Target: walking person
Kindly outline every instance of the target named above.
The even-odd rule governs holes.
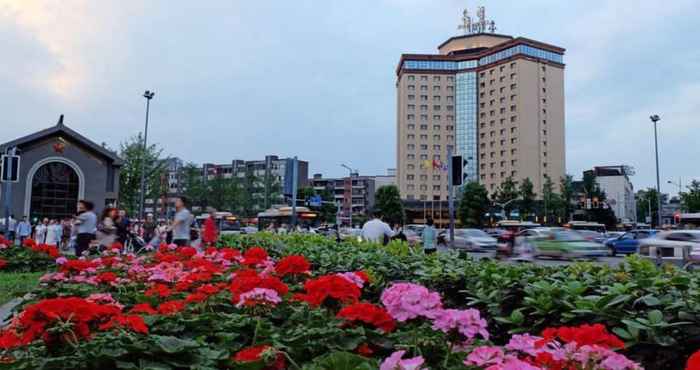
[[[363,239],[371,242],[380,243],[384,244],[384,239],[393,237],[394,233],[391,229],[388,224],[382,221],[378,212],[372,212],[371,216],[371,220],[365,223],[362,228],[361,235]]]
[[[46,244],[52,246],[58,246],[59,240],[60,242],[59,234],[57,233],[56,224],[56,220],[52,219],[46,227],[45,245]]]
[[[103,210],[97,229],[96,237],[100,249],[109,249],[117,240],[118,226],[114,223],[118,216],[117,210],[114,208],[108,207]]]
[[[23,216],[21,220],[17,225],[16,230],[16,232],[20,246],[24,241],[24,240],[28,239],[31,235],[32,228],[31,225],[27,219],[27,216]]]
[[[46,239],[48,228],[49,221],[48,218],[44,218],[42,222],[39,222],[35,228],[34,235],[34,240],[39,244],[44,244],[46,243]]]
[[[157,226],[152,213],[148,213],[142,227],[143,232],[142,236],[145,243],[149,244],[153,241],[156,236],[156,230]]]
[[[215,217],[216,211],[213,207],[208,207],[207,209],[209,216],[204,222],[201,239],[202,239],[203,245],[207,247],[215,245],[218,239],[218,232],[216,224],[216,219]]]
[[[126,241],[128,240],[130,225],[130,221],[125,210],[121,209],[118,212],[118,217],[115,219],[113,219],[117,229],[117,239],[122,245],[126,245]]]
[[[176,211],[173,223],[171,228],[172,232],[172,242],[178,246],[186,246],[190,244],[191,228],[193,220],[192,214],[190,212],[187,208],[188,204],[188,199],[182,196],[177,198],[175,203]]]
[[[426,225],[422,231],[422,235],[423,249],[425,254],[431,254],[436,252],[436,246],[437,232],[434,226],[434,222],[432,218],[428,217],[426,221]]]
[[[94,206],[92,202],[85,200],[80,200],[78,203],[78,212],[74,219],[74,227],[76,235],[76,243],[75,252],[76,256],[80,256],[89,249],[91,243],[95,238],[97,222],[97,218],[94,212],[93,213]]]
[[[72,232],[72,227],[70,218],[66,218],[62,221],[61,225],[62,229],[61,238],[61,247],[64,251],[65,250],[69,249],[69,243],[71,238]]]
[[[8,224],[7,233],[9,235],[6,235],[7,240],[13,243],[16,238],[17,233],[16,232],[17,224],[17,220],[16,220],[14,215],[10,215]]]

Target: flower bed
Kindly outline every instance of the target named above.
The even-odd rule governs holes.
[[[0,238],[0,271],[5,272],[30,272],[45,271],[55,265],[54,260],[60,256],[59,250],[54,246],[35,243],[32,239],[27,239],[22,246],[16,246],[1,237]]]
[[[626,349],[614,320],[564,320],[568,313],[554,306],[547,323],[523,300],[515,311],[492,314],[517,301],[511,298],[494,306],[501,289],[516,289],[516,284],[556,283],[555,270],[535,267],[517,267],[461,260],[452,254],[423,257],[400,245],[383,248],[374,245],[334,244],[320,238],[255,236],[224,240],[237,248],[211,248],[199,253],[191,247],[171,248],[164,246],[152,254],[141,256],[121,255],[117,249],[89,260],[61,259],[56,271],[45,274],[35,302],[28,302],[0,336],[0,359],[10,368],[24,369],[45,368],[258,368],[353,369],[357,368],[406,369],[432,368],[503,369],[636,369],[634,348],[645,348],[633,343]],[[474,299],[483,293],[475,275],[484,280],[510,279],[512,286],[505,288],[492,283],[493,301]],[[596,272],[597,267],[585,264],[562,270],[571,283]],[[638,267],[627,273],[636,278],[644,272],[648,278],[664,274]],[[680,275],[691,280],[687,284],[695,284],[694,276]],[[639,285],[625,294],[638,293]],[[591,293],[580,287],[576,291]]]

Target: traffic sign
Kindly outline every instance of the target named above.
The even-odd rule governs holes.
[[[16,155],[2,155],[1,164],[2,162],[0,181],[14,183],[19,182],[19,175],[20,157]]]
[[[315,196],[311,196],[308,201],[309,202],[309,206],[314,207],[321,207],[322,201],[321,196],[319,195],[313,195]]]

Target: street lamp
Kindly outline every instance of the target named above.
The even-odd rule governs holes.
[[[352,179],[353,173],[357,173],[359,171],[353,169],[345,164],[341,164],[341,168],[342,167],[349,170],[349,172],[351,184],[350,189],[351,187],[350,196],[350,205],[348,218],[349,220],[349,225],[351,229],[353,227],[352,222],[353,204],[352,183]]]
[[[143,150],[141,164],[140,189],[139,216],[140,220],[144,220],[144,205],[145,183],[145,174],[147,146],[148,128],[149,117],[150,101],[154,96],[154,92],[147,90],[143,93],[143,97],[147,99],[146,110],[145,126],[143,144]]]
[[[657,123],[660,119],[659,115],[655,114],[650,116],[650,120],[653,122],[654,126],[655,153],[656,167],[657,196],[657,227],[661,227],[662,216],[661,213],[661,203],[660,180],[659,169],[658,148],[658,144]]]
[[[514,198],[509,200],[508,201],[503,203],[499,203],[495,201],[492,201],[494,205],[498,206],[503,210],[505,211],[505,207],[512,202],[518,199]]]

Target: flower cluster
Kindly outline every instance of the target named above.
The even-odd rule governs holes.
[[[337,316],[351,322],[356,321],[364,323],[380,329],[385,333],[389,333],[395,329],[396,324],[392,317],[387,312],[384,308],[378,306],[370,303],[356,303],[344,307],[338,312]]]
[[[295,299],[309,303],[312,306],[319,306],[329,299],[345,304],[358,302],[361,292],[359,287],[354,283],[343,277],[336,275],[326,275],[313,279],[307,280],[304,285],[305,293],[299,293],[294,295]]]
[[[423,357],[421,356],[405,359],[403,358],[406,353],[403,349],[395,352],[390,356],[383,361],[380,366],[380,370],[419,370],[424,369],[423,365],[425,361]]]
[[[301,275],[310,274],[311,265],[308,261],[304,256],[295,255],[291,255],[283,258],[276,264],[275,268],[275,272],[278,276],[295,275]]]
[[[397,321],[402,322],[421,317],[430,318],[434,318],[437,311],[442,308],[442,303],[440,295],[436,292],[432,292],[423,286],[411,283],[397,283],[384,290],[381,296],[381,301],[388,311]]]
[[[30,239],[26,239],[23,245],[29,248],[33,251],[37,253],[42,253],[47,255],[52,258],[56,258],[60,256],[60,252],[56,246],[44,244],[37,244],[34,240]]]
[[[262,364],[266,370],[281,370],[286,368],[286,362],[283,354],[279,352],[269,345],[257,345],[259,346],[247,347],[237,352],[232,358],[234,362],[242,364],[258,363],[262,363]]]

